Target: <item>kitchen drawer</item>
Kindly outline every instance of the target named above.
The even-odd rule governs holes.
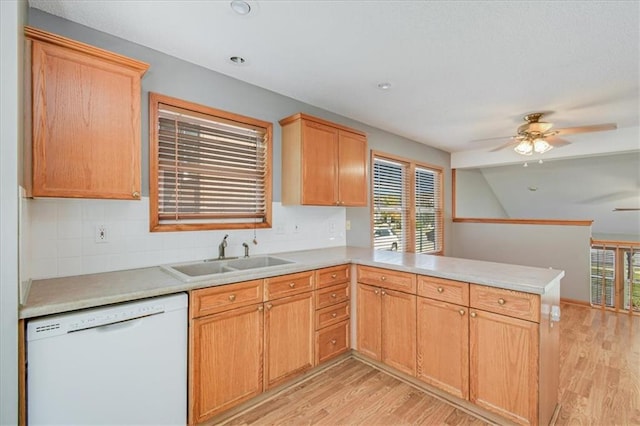
[[[470,307],[522,319],[536,322],[540,322],[540,299],[539,295],[473,284],[470,284]]]
[[[357,271],[358,282],[400,291],[407,293],[414,294],[416,293],[416,275],[409,273],[386,269],[363,266],[358,266],[358,273]]]
[[[316,310],[315,315],[316,330],[319,330],[333,324],[349,319],[350,311],[349,300],[335,305]]]
[[[256,280],[226,285],[211,287],[192,291],[189,305],[191,318],[195,318],[232,309],[262,302],[263,292],[263,280]]]
[[[441,301],[448,302],[464,306],[469,306],[469,283],[450,280],[427,276],[417,275],[417,295]]]
[[[345,265],[340,265],[338,266],[320,269],[315,272],[316,276],[316,288],[318,289],[327,287],[335,285],[340,283],[349,282],[350,274],[350,265],[349,264]]]
[[[316,309],[320,309],[329,306],[348,300],[350,295],[349,288],[350,287],[349,283],[343,283],[332,287],[328,287],[320,290],[316,290],[315,295]]]
[[[265,279],[264,290],[264,301],[272,300],[313,290],[313,283],[314,271],[306,271],[306,272],[274,277]]]
[[[316,338],[315,357],[316,365],[319,365],[329,359],[347,351],[350,347],[349,326],[349,321],[347,320],[332,326],[328,327],[316,332]]]

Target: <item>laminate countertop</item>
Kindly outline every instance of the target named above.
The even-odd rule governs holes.
[[[368,248],[346,247],[330,248],[269,254],[293,262],[288,264],[252,270],[236,271],[219,274],[207,279],[185,282],[160,266],[120,271],[38,280],[34,280],[30,286],[24,302],[20,307],[19,316],[24,319],[151,297],[250,280],[299,272],[349,263],[371,266],[437,277],[542,295],[560,283],[565,271],[440,256],[375,250]]]

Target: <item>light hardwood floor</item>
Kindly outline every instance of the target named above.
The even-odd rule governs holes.
[[[556,425],[640,425],[640,317],[604,311],[576,305],[562,304],[560,398],[562,406]],[[286,425],[483,425],[487,423],[355,359],[349,359],[230,420],[229,425],[269,424]]]

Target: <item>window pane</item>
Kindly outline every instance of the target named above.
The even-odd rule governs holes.
[[[374,250],[392,250],[405,251],[405,236],[407,211],[406,190],[406,166],[400,163],[377,158],[374,161],[373,169],[374,237]]]
[[[601,249],[591,248],[591,303],[595,305],[602,305],[604,296],[604,305],[610,307],[614,307],[615,281],[615,250],[607,249]]]
[[[415,210],[416,214],[415,221],[416,225],[415,244],[415,252],[420,253],[436,252],[440,250],[439,236],[441,232],[440,177],[438,172],[423,168],[417,167],[415,174]]]
[[[624,258],[624,275],[623,279],[624,283],[624,287],[623,291],[624,297],[624,309],[631,309],[635,311],[640,311],[640,252],[629,249],[622,251]]]

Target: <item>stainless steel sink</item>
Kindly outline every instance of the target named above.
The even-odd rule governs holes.
[[[207,279],[221,274],[232,273],[240,273],[247,270],[254,270],[295,263],[291,261],[271,256],[259,256],[239,259],[235,258],[226,260],[212,259],[175,265],[168,265],[162,266],[163,269],[185,282],[198,281]]]
[[[255,257],[245,258],[229,261],[227,264],[228,267],[240,270],[263,268],[288,264],[293,263],[293,262],[283,259],[275,257],[267,256],[260,257]]]

